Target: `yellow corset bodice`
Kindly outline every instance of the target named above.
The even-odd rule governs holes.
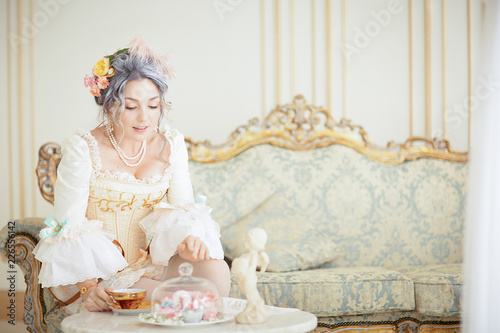
[[[137,180],[133,176],[126,174],[119,175],[108,173],[100,173],[91,181],[88,205],[86,216],[90,220],[98,220],[103,222],[103,230],[116,236],[116,239],[123,249],[125,257],[128,263],[132,263],[138,259],[140,255],[139,249],[147,250],[147,243],[146,236],[139,224],[142,219],[151,212],[154,205],[160,202],[169,186],[170,175],[166,174],[157,176],[146,181]]]

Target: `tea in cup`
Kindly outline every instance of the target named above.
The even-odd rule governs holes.
[[[112,291],[111,295],[118,304],[121,309],[128,309],[133,310],[138,308],[143,300],[145,299],[146,295],[146,289],[118,289],[113,291]]]

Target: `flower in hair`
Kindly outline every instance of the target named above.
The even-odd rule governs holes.
[[[123,49],[118,51],[115,55],[107,56],[99,60],[93,68],[93,76],[89,77],[88,75],[85,75],[84,80],[84,87],[90,87],[90,91],[93,96],[97,97],[101,97],[101,90],[105,89],[109,86],[109,82],[108,78],[113,76],[116,72],[114,68],[110,65],[115,56],[118,54],[124,53],[128,51],[128,49]]]
[[[93,69],[93,74],[96,76],[101,77],[107,75],[108,72],[110,67],[110,62],[108,58],[101,58],[96,64]]]
[[[96,97],[100,97],[101,96],[100,91],[101,89],[97,86],[99,85],[93,85],[90,89],[91,94]]]
[[[105,89],[109,86],[109,82],[107,78],[108,77],[99,77],[97,81],[97,86],[101,89]]]
[[[84,80],[84,86],[86,87],[90,87],[94,85],[95,84],[95,80],[94,77],[90,77],[87,75],[85,75]]]
[[[92,76],[85,75],[84,80],[84,86],[90,89],[91,94],[96,97],[101,97],[101,91],[107,88],[110,83],[108,79],[115,75],[116,71],[112,66],[113,61],[115,57],[121,54],[130,54],[146,62],[152,62],[158,71],[164,74],[169,78],[175,78],[173,67],[170,63],[170,55],[158,55],[148,47],[145,41],[141,37],[137,37],[130,43],[129,48],[120,49],[112,55],[109,55],[99,59],[92,69]]]

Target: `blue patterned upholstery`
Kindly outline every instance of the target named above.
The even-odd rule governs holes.
[[[413,280],[415,284],[415,288],[416,308],[419,313],[428,315],[441,316],[460,315],[461,305],[462,301],[461,294],[461,287],[463,283],[463,269],[462,264],[448,264],[446,265],[435,265],[415,267],[409,267],[399,268],[398,270]]]
[[[52,296],[48,291],[44,289],[44,299],[47,310],[45,317],[45,321],[47,324],[47,333],[59,333],[63,332],[61,327],[61,323],[63,319],[70,315],[70,314],[65,311],[65,309],[60,307],[56,302]]]
[[[14,221],[15,225],[15,234],[23,234],[28,235],[38,242],[40,239],[39,231],[46,226],[44,223],[45,218],[25,218],[19,219]],[[0,244],[2,248],[7,241],[7,235],[8,237],[7,228],[0,233]]]
[[[190,172],[196,194],[205,194],[208,198],[207,204],[214,209],[212,215],[222,229],[238,221],[274,193],[278,192],[285,196],[292,206],[306,215],[318,231],[325,233],[345,256],[334,261],[330,267],[378,266],[391,269],[408,265],[427,265],[460,263],[462,259],[463,230],[467,168],[466,164],[424,158],[397,165],[390,165],[377,162],[345,146],[333,145],[308,151],[295,151],[266,144],[262,144],[251,148],[226,161],[213,163],[190,162]]]
[[[394,310],[401,311],[415,309],[414,288],[413,281],[398,272],[376,267],[346,267],[342,268],[313,269],[303,271],[276,273],[269,273],[259,274],[258,290],[267,304],[272,304],[276,306],[301,309],[313,313],[318,316],[330,316],[364,314]],[[230,297],[241,298],[243,297],[233,277]]]
[[[336,144],[305,151],[297,151],[261,143],[225,161],[210,163],[189,162],[195,193],[208,195],[207,204],[213,208],[212,217],[221,224],[222,241],[225,248],[230,249],[241,236],[241,221],[263,220],[258,206],[275,194],[285,198],[291,207],[308,217],[303,221],[290,220],[289,229],[297,228],[297,223],[305,223],[337,245],[336,251],[345,254],[324,264],[318,269],[278,273],[267,272],[259,275],[258,287],[267,304],[277,306],[296,307],[316,314],[327,322],[337,323],[344,318],[355,321],[372,316],[375,321],[378,314],[384,314],[387,320],[407,315],[416,318],[431,318],[447,321],[456,321],[460,312],[461,273],[467,170],[467,164],[429,158],[423,158],[398,164],[384,164],[373,160],[348,147]],[[237,285],[232,283],[231,296],[242,297]]]
[[[226,257],[233,259],[246,252],[245,245],[247,230],[258,227],[266,230],[268,235],[266,246],[266,252],[269,257],[268,271],[279,272],[294,271],[316,267],[326,262],[333,260],[340,255],[336,251],[336,245],[324,234],[317,230],[305,215],[300,212],[280,193],[276,193],[244,218],[222,230],[223,244]]]

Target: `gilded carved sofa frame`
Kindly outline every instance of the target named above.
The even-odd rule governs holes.
[[[426,157],[458,162],[468,162],[468,153],[455,151],[451,149],[448,141],[418,137],[413,137],[400,144],[391,142],[385,147],[374,144],[368,135],[361,126],[351,124],[349,120],[334,121],[328,111],[320,107],[308,105],[302,95],[297,95],[292,103],[274,108],[264,120],[254,118],[246,125],[238,127],[223,144],[213,145],[208,141],[196,142],[186,137],[189,160],[204,163],[219,162],[230,158],[253,146],[265,143],[294,150],[309,150],[334,144],[345,145],[381,163],[399,164],[405,161]],[[16,233],[15,237],[8,239],[5,250],[9,248],[10,243],[15,241],[15,260],[23,271],[27,287],[25,297],[23,319],[29,332],[46,332],[47,326],[43,319],[46,309],[43,299],[43,290],[37,282],[41,264],[34,257],[32,252],[38,241],[33,235],[21,232]],[[352,323],[333,327],[319,323],[317,328],[311,332],[359,332],[360,327],[365,332],[379,333],[386,332],[460,332],[460,322],[451,322],[446,325],[429,322],[420,322],[411,318],[403,318],[395,322],[367,323]],[[61,158],[61,147],[55,143],[47,143],[40,148],[38,165],[36,171],[39,187],[43,197],[53,205],[54,199],[54,188],[57,167]]]

